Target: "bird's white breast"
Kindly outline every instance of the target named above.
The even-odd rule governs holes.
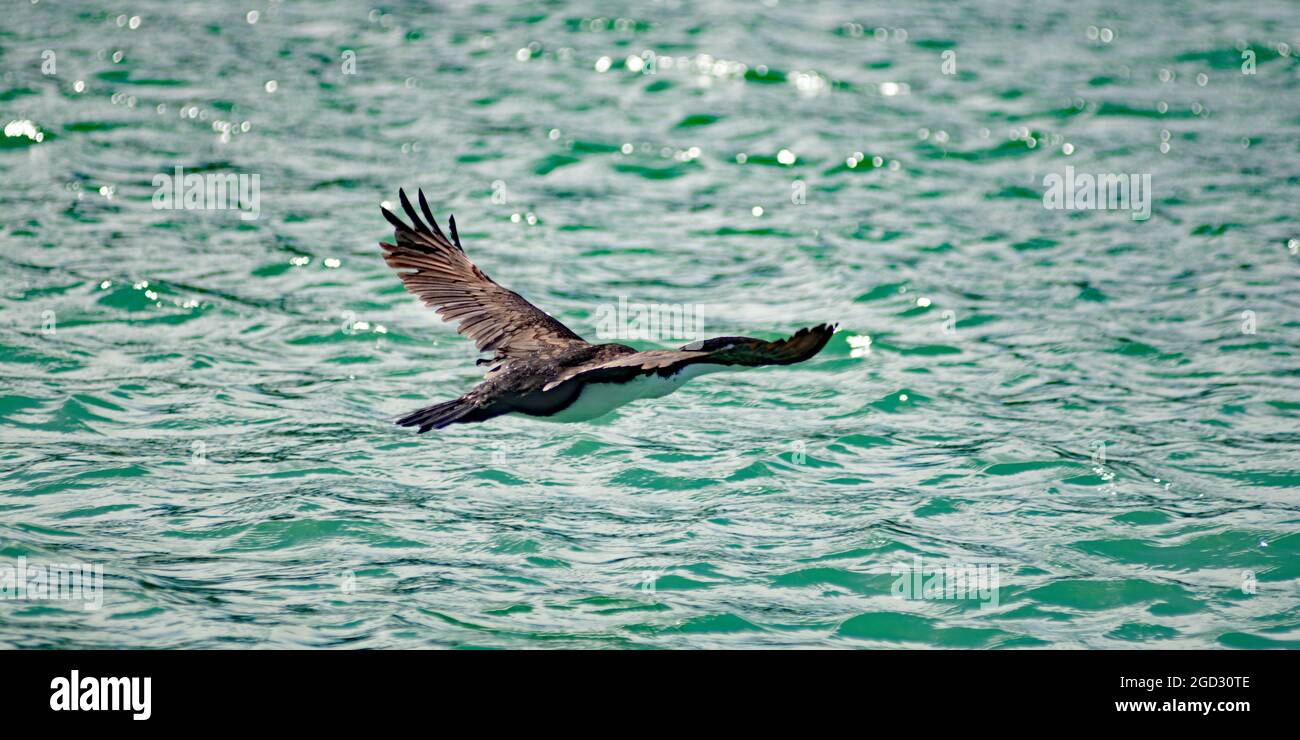
[[[608,413],[614,409],[632,401],[649,398],[658,398],[670,394],[690,379],[708,373],[724,370],[724,366],[700,363],[687,366],[673,376],[663,377],[654,372],[623,383],[586,383],[578,397],[564,410],[540,419],[557,422],[573,422],[590,420]]]

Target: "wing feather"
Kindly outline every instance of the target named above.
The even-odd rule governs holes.
[[[484,274],[464,253],[453,217],[449,219],[450,238],[439,228],[422,190],[418,194],[419,205],[424,217],[423,221],[404,191],[399,190],[399,199],[410,225],[384,207],[380,210],[395,230],[395,244],[381,243],[386,263],[398,271],[405,286],[447,321],[458,322],[457,331],[474,341],[480,351],[496,351],[498,359],[525,357],[534,353],[566,349],[575,344],[587,344],[580,336],[517,294],[503,287]]]
[[[569,380],[579,379],[589,382],[620,382],[636,376],[657,373],[666,376],[674,374],[687,365],[699,363],[745,366],[785,365],[801,362],[814,356],[822,350],[835,331],[835,325],[821,324],[814,327],[801,329],[791,336],[781,340],[769,341],[744,337],[729,337],[699,342],[700,349],[652,350],[631,353],[574,367],[544,386],[543,390],[548,391]]]

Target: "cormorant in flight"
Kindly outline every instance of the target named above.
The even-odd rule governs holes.
[[[483,380],[462,397],[413,411],[397,420],[398,425],[418,428],[420,433],[458,423],[479,422],[512,412],[557,421],[581,421],[595,418],[633,400],[665,396],[693,377],[735,366],[787,365],[810,359],[826,345],[836,327],[825,324],[802,329],[786,339],[769,341],[745,337],[721,337],[694,342],[676,350],[637,350],[621,344],[590,344],[552,317],[489,278],[468,259],[460,243],[454,217],[449,218],[449,237],[437,225],[422,191],[417,196],[427,225],[418,215],[403,190],[398,194],[411,226],[383,207],[383,216],[395,227],[395,244],[381,243],[386,263],[397,270],[405,286],[445,320],[458,323],[457,331],[475,342],[480,351],[495,353],[491,359],[479,359],[478,364],[491,364]]]

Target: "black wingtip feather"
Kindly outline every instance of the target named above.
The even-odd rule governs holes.
[[[424,217],[423,221],[403,189],[399,189],[399,200],[406,215],[411,221],[410,226],[386,208],[381,205],[381,211],[385,217],[394,227],[398,232],[408,232],[420,233],[437,237],[452,243],[463,252],[454,221],[452,216],[450,227],[452,236],[449,241],[446,234],[442,231],[433,215],[422,189],[417,192],[418,200]]]
[[[411,228],[399,218],[386,208],[381,205],[381,211],[386,219],[398,232],[411,231]]]
[[[411,220],[413,226],[416,231],[432,235],[430,228],[421,220],[404,191],[404,189],[399,189],[399,198],[402,206],[406,214]]]
[[[432,226],[433,233],[445,240],[446,238],[431,210],[428,205],[427,201],[421,188],[417,194],[423,212],[428,222]]]
[[[432,213],[422,189],[417,193],[420,206],[425,218],[431,226],[433,230],[437,235],[445,237],[436,220]]]

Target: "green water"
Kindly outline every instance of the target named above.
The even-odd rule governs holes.
[[[59,600],[0,600],[0,644],[12,647],[1300,647],[1300,242],[1295,217],[1300,195],[1300,37],[1290,3],[795,4],[778,3],[268,3],[248,7],[137,0],[122,8],[22,0],[0,20],[0,440],[0,562],[87,562],[104,567],[102,609]],[[599,307],[627,301],[701,306],[706,333],[774,337],[826,320],[842,327],[822,354],[802,365],[699,378],[675,394],[580,426],[507,418],[417,437],[390,422],[402,412],[460,394],[480,377],[473,348],[403,290],[375,245],[392,234],[377,210],[401,188],[424,188],[438,215],[455,212],[467,250],[487,272],[593,340]],[[1151,174],[1152,215],[1043,208],[1044,175],[1078,172]],[[180,166],[191,172],[259,174],[260,213],[153,209],[154,177]],[[896,571],[919,555],[927,564],[997,564],[997,601],[896,597]],[[1243,74],[1243,48],[1255,53],[1255,74]]]

